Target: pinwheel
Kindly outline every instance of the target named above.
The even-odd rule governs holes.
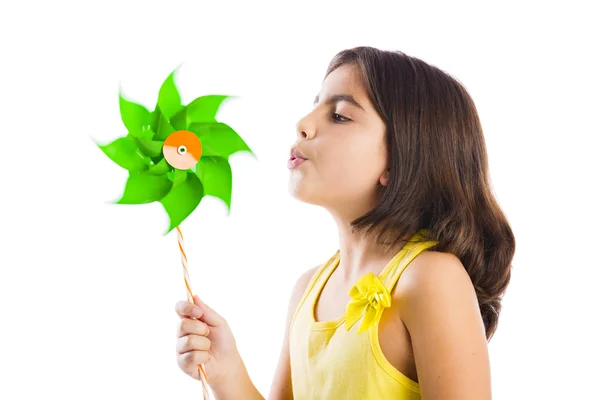
[[[242,150],[254,154],[243,139],[229,125],[217,121],[215,117],[224,100],[233,96],[217,95],[208,95],[196,98],[187,105],[183,105],[174,80],[176,69],[161,84],[155,109],[151,112],[141,105],[126,99],[119,89],[119,102],[121,119],[127,130],[127,135],[119,138],[106,145],[96,144],[115,163],[129,172],[122,196],[115,204],[145,204],[155,202],[161,203],[169,218],[169,227],[164,235],[176,228],[187,292],[188,301],[193,302],[193,293],[191,289],[180,224],[197,208],[203,197],[207,195],[222,199],[230,212],[232,187],[232,172],[228,157]],[[204,390],[204,399],[208,397],[205,372],[201,364],[199,368]]]

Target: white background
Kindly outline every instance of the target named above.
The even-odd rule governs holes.
[[[287,153],[295,138],[295,122],[311,109],[330,59],[341,49],[362,45],[406,52],[451,73],[467,87],[477,105],[487,141],[493,189],[514,230],[517,244],[512,280],[504,300],[498,331],[489,345],[494,399],[598,399],[599,350],[598,301],[599,110],[598,13],[589,1],[558,6],[545,2],[460,3],[386,2],[306,2],[145,1],[93,2],[4,2],[0,8],[1,193],[0,290],[0,399],[199,399],[202,385],[180,371],[175,361],[176,325],[175,303],[186,298],[175,232],[162,237],[168,222],[160,204],[128,206],[107,204],[120,196],[127,175],[95,146],[94,140],[106,143],[125,134],[118,108],[119,82],[128,97],[153,110],[161,82],[181,63],[177,81],[185,103],[204,94],[229,94],[241,97],[225,103],[217,118],[231,125],[255,151],[257,159],[241,153],[230,158],[234,173],[232,211],[228,216],[221,201],[206,197],[197,210],[183,223],[193,290],[229,320],[255,385],[266,395],[279,354],[289,293],[298,275],[328,258],[337,247],[336,228],[323,210],[294,201],[287,193]]]

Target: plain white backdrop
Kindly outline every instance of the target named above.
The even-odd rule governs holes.
[[[124,1],[114,2],[4,2],[0,8],[1,204],[0,279],[0,399],[199,399],[202,385],[179,370],[175,357],[177,316],[173,306],[186,297],[175,232],[163,237],[168,221],[160,204],[128,206],[107,204],[120,196],[127,175],[95,146],[94,140],[106,143],[126,133],[117,108],[119,83],[128,97],[154,110],[160,83],[181,63],[176,80],[185,103],[205,94],[226,94],[240,97],[225,103],[217,118],[233,127],[255,151],[257,160],[245,154],[232,155],[233,197],[230,216],[221,201],[208,197],[183,224],[193,291],[229,320],[252,378],[263,395],[267,395],[280,349],[289,294],[298,275],[325,260],[337,249],[337,230],[323,210],[297,202],[287,194],[287,154],[296,137],[295,124],[311,108],[330,59],[341,49],[362,45],[403,51],[449,72],[466,86],[477,105],[486,138],[494,191],[515,232],[517,246],[511,283],[504,299],[498,330],[489,344],[494,400],[598,398],[599,346],[598,254],[599,114],[598,14],[591,2],[504,2],[492,5],[481,2],[404,2]]]

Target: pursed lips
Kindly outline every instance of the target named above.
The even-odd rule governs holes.
[[[288,168],[290,169],[294,169],[296,168],[305,161],[308,159],[298,150],[295,147],[291,149],[290,154],[290,158],[288,161]]]
[[[291,159],[301,159],[306,160],[307,158],[295,147],[291,149],[290,156]]]

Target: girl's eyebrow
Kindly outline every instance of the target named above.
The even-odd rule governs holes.
[[[343,101],[349,102],[351,104],[359,108],[364,111],[365,111],[363,107],[356,101],[352,95],[342,94],[333,94],[335,95],[331,95],[326,101],[326,104],[331,104]],[[313,105],[317,104],[319,100],[318,94],[315,98]]]

